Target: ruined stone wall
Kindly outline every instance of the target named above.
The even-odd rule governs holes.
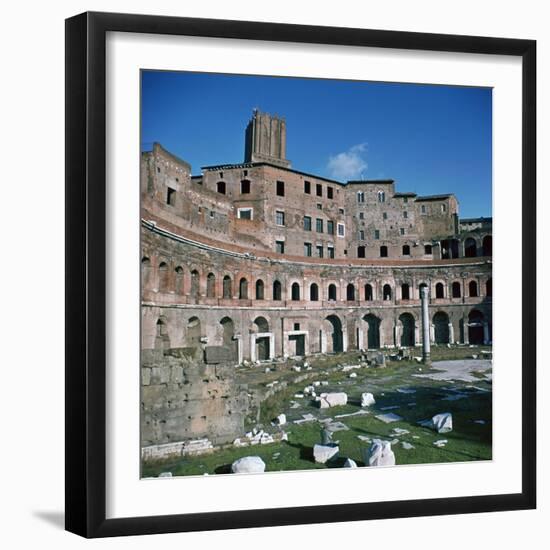
[[[142,350],[141,365],[141,441],[142,447],[205,437],[215,444],[232,441],[236,434],[242,434],[246,415],[249,409],[249,399],[246,386],[235,383],[234,365],[205,365],[196,349]]]

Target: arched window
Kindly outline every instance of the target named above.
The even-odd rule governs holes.
[[[380,247],[380,257],[387,257],[388,255],[388,250],[387,246],[383,245],[381,246]]]
[[[256,300],[263,300],[264,298],[264,285],[263,281],[260,279],[256,281]]]
[[[191,272],[191,279],[190,296],[196,299],[199,295],[199,273],[196,269]]]
[[[248,299],[248,283],[246,279],[245,278],[241,278],[239,282],[239,299]]]
[[[378,202],[380,203],[384,203],[385,201],[385,192],[383,191],[378,191]]]
[[[159,265],[159,282],[158,286],[159,292],[168,292],[169,280],[168,266],[166,262],[161,262]]]
[[[157,321],[156,327],[155,348],[158,349],[170,349],[170,341],[169,336],[167,332],[167,328],[166,324],[164,320],[159,318]]]
[[[226,194],[226,184],[224,181],[220,181],[218,182],[217,183],[217,192],[221,194]]]
[[[357,251],[357,257],[360,258],[365,258],[365,246],[358,246]]]
[[[483,238],[482,244],[483,248],[483,255],[486,256],[492,256],[492,236],[488,235]]]
[[[460,298],[461,296],[461,285],[460,283],[455,281],[455,282],[452,283],[452,297],[455,298]]]
[[[410,245],[403,245],[402,250],[402,255],[406,256],[410,256]]]
[[[328,287],[328,300],[331,301],[336,301],[337,297],[336,285],[334,284],[330,284]]]
[[[476,281],[470,281],[469,286],[468,284],[469,292],[469,296],[472,297],[477,297],[478,295],[478,286]]]
[[[175,290],[176,294],[180,295],[183,293],[183,289],[184,271],[182,267],[178,265],[175,269]]]
[[[484,344],[484,327],[483,329],[484,318],[483,313],[477,310],[472,310],[468,316],[468,340],[470,344],[479,345]]]
[[[212,272],[207,275],[207,285],[206,294],[208,298],[214,298],[216,294],[215,284],[216,280],[215,281],[215,276]]]
[[[491,278],[487,280],[486,285],[486,296],[488,297],[492,297],[492,278]]]
[[[435,313],[432,319],[433,331],[434,339],[435,343],[440,344],[448,344],[450,339],[449,322],[449,318],[447,313],[440,311]]]
[[[401,286],[401,296],[402,300],[409,300],[410,298],[409,284],[405,283],[404,282]]]
[[[465,257],[476,257],[477,253],[477,247],[475,239],[471,238],[467,238],[464,243],[464,249]]]
[[[436,299],[443,299],[444,297],[444,287],[443,283],[440,282],[436,284],[435,289]]]
[[[226,275],[223,279],[223,298],[226,299],[231,299],[232,297],[232,285],[230,276]]]
[[[277,280],[276,279],[273,283],[273,300],[276,301],[280,301],[282,298],[282,288],[281,283]]]
[[[350,282],[347,286],[346,293],[346,297],[348,301],[354,301],[355,299],[355,288],[353,284],[351,283]]]
[[[399,316],[399,320],[401,324],[401,336],[400,345],[403,347],[411,347],[415,345],[415,341],[416,337],[415,332],[415,320],[411,313],[404,313]]]
[[[296,282],[292,284],[291,289],[291,300],[294,301],[299,301],[300,299],[300,285]]]
[[[366,302],[367,301],[372,301],[373,299],[373,288],[371,284],[366,284],[364,288],[364,293]]]
[[[318,301],[319,295],[319,288],[317,284],[316,283],[312,283],[310,287],[310,301]]]
[[[191,317],[188,322],[187,327],[186,342],[189,347],[196,347],[200,346],[200,342],[202,334],[201,323],[200,319],[197,317]]]
[[[385,284],[383,287],[383,300],[391,300],[392,298],[392,290],[390,285],[389,284]]]

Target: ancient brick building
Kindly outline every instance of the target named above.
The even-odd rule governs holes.
[[[186,349],[207,366],[291,356],[391,346],[414,346],[420,343],[420,286],[427,285],[430,291],[431,337],[435,343],[487,343],[491,342],[492,243],[490,218],[459,220],[457,199],[451,194],[424,196],[396,190],[394,180],[336,181],[295,170],[286,156],[286,123],[282,119],[255,111],[246,131],[244,163],[203,166],[201,175],[191,176],[191,166],[156,143],[141,159],[142,273],[142,349],[159,359],[168,350]],[[147,441],[163,440],[152,435]]]

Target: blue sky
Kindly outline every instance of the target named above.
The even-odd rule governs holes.
[[[396,180],[396,190],[428,194],[453,193],[458,197],[461,217],[492,216],[492,91],[486,88],[476,88],[273,77],[144,71],[142,75],[142,149],[149,149],[155,141],[190,163],[194,174],[200,174],[200,166],[242,162],[244,155],[244,131],[254,108],[285,117],[287,124],[287,156],[294,169],[339,180],[390,178]]]

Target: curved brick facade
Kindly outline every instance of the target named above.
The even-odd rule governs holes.
[[[143,153],[141,171],[142,228],[142,341],[143,443],[162,443],[204,435],[223,441],[240,432],[247,405],[243,388],[232,388],[230,372],[204,374],[210,365],[223,365],[274,358],[359,349],[420,345],[420,286],[427,285],[430,291],[431,340],[436,343],[490,344],[492,336],[492,248],[490,219],[458,220],[458,200],[452,195],[420,197],[413,193],[396,192],[392,179],[341,183],[292,170],[289,161],[254,153],[252,142],[247,148],[247,163],[205,167],[201,176],[191,176],[191,166],[156,144],[152,151]],[[195,380],[186,367],[194,361],[203,365],[200,378]],[[286,140],[283,124],[278,125],[277,140]],[[225,401],[216,400],[223,392]],[[224,423],[214,421],[222,415]]]

